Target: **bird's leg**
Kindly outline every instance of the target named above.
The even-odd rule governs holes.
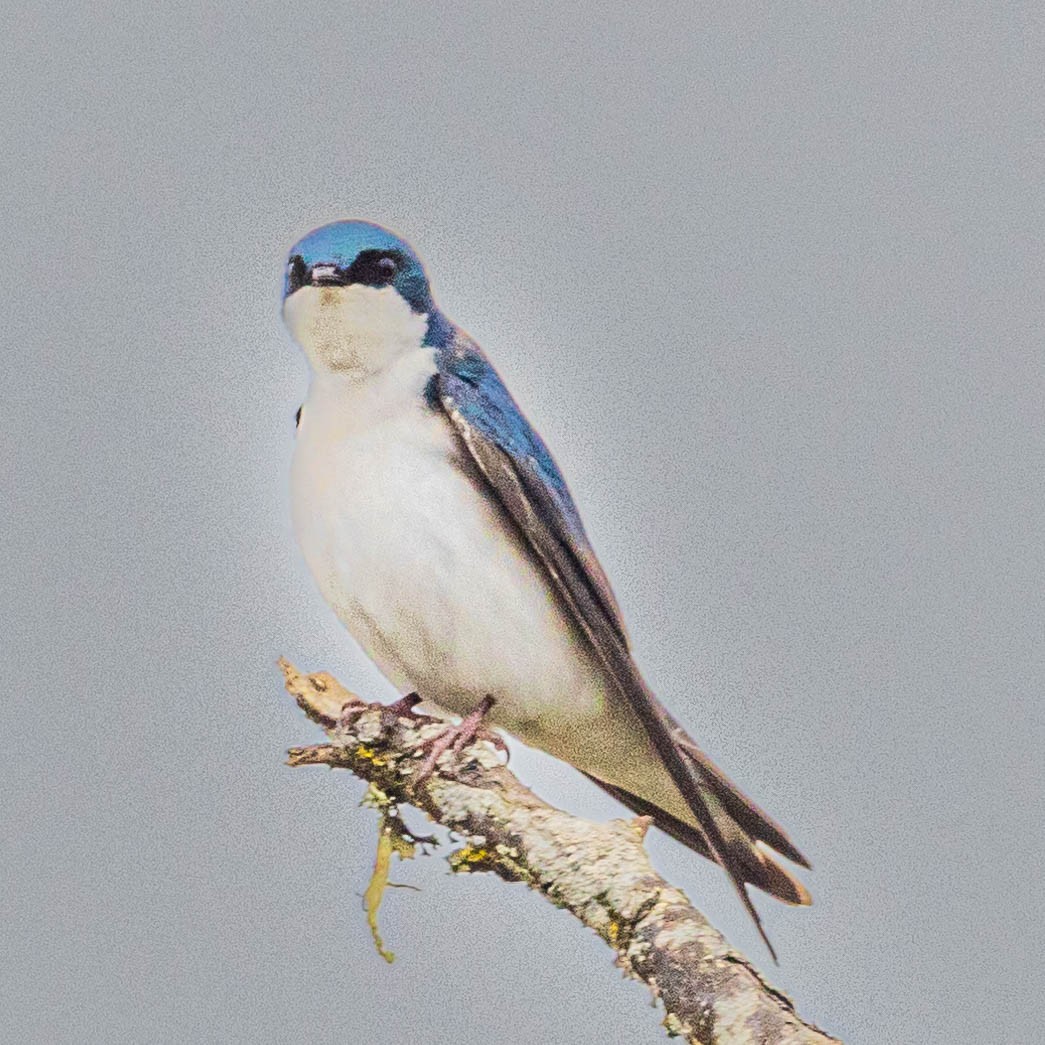
[[[412,692],[405,695],[393,703],[386,706],[386,710],[390,713],[394,714],[398,717],[419,717],[413,714],[413,709],[423,700],[417,692]]]
[[[415,706],[423,700],[417,692],[411,692],[393,703],[382,707],[381,717],[386,726],[391,726],[398,718],[404,718],[414,721],[431,721],[434,717],[415,711]]]
[[[483,727],[483,721],[495,702],[494,698],[488,695],[457,725],[448,725],[444,731],[433,738],[423,742],[423,747],[427,748],[427,755],[414,780],[415,785],[428,779],[432,774],[441,755],[449,750],[457,755],[467,746],[478,740],[489,742],[498,750],[508,756],[508,749],[503,739],[494,732]]]

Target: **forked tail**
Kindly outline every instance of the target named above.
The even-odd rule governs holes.
[[[747,883],[788,904],[805,905],[811,904],[811,896],[802,883],[777,862],[764,846],[805,868],[812,866],[778,824],[734,786],[726,776],[693,742],[687,738],[675,741],[692,766],[694,786],[685,797],[701,826],[697,827],[664,810],[645,799],[589,775],[592,780],[635,813],[651,817],[655,825],[691,849],[720,864],[732,879],[774,960],[776,955],[746,890]]]

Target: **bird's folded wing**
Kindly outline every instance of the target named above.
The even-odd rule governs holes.
[[[700,827],[708,851],[727,872],[772,954],[773,950],[744,885],[749,880],[759,884],[774,877],[763,867],[767,861],[750,839],[764,841],[792,859],[805,862],[780,829],[749,802],[740,810],[758,829],[753,832],[728,809],[736,790],[702,773],[702,757],[684,731],[646,685],[632,659],[616,602],[587,538],[563,478],[542,441],[526,421],[494,369],[471,341],[460,342],[440,359],[437,386],[438,399],[472,459],[544,569],[565,608],[643,724],[652,746],[670,773]]]

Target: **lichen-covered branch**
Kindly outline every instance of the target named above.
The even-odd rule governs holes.
[[[436,773],[416,787],[413,782],[424,759],[423,742],[442,731],[446,724],[363,702],[326,673],[303,675],[286,661],[280,661],[287,689],[304,711],[327,731],[329,743],[290,750],[289,765],[319,764],[349,769],[396,803],[409,803],[466,840],[450,858],[451,867],[458,872],[491,871],[508,881],[522,882],[573,914],[614,948],[619,966],[648,985],[667,1011],[663,1022],[669,1033],[703,1045],[825,1045],[837,1041],[801,1019],[788,998],[765,981],[744,956],[733,950],[680,890],[666,882],[651,867],[642,842],[649,822],[645,818],[601,824],[586,821],[551,807],[525,788],[503,764],[491,745],[481,742],[441,756]]]

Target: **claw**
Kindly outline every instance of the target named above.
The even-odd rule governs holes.
[[[418,721],[431,721],[432,717],[413,710],[422,700],[418,693],[413,692],[401,697],[398,701],[383,707],[381,712],[382,724],[387,728],[394,724],[397,719],[402,718]]]
[[[347,702],[342,705],[340,713],[338,717],[337,724],[341,729],[349,729],[355,721],[366,709],[366,705],[358,702]]]
[[[428,753],[414,780],[415,785],[423,782],[431,776],[440,757],[447,751],[451,751],[455,755],[459,755],[464,748],[478,740],[489,742],[498,750],[507,756],[509,750],[503,739],[493,731],[483,728],[482,722],[495,702],[493,697],[487,696],[459,724],[447,726],[445,730],[432,739],[423,742],[423,746],[428,748]]]

